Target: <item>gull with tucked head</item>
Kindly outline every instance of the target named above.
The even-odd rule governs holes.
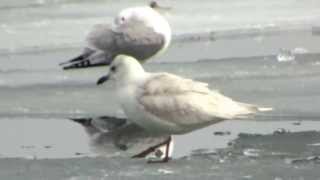
[[[65,70],[70,69],[84,68],[105,65],[109,65],[116,56],[120,54],[127,54],[142,62],[158,54],[163,51],[169,46],[171,39],[171,29],[169,24],[166,19],[155,10],[148,6],[143,6],[139,7],[133,7],[122,10],[114,19],[114,23],[110,25],[108,24],[99,24],[93,27],[93,28],[86,37],[87,44],[82,53],[78,56],[70,60],[60,64]]]
[[[111,63],[111,67],[108,75],[101,77],[96,84],[101,84],[107,81],[115,81],[116,92],[118,93],[121,105],[127,117],[136,124],[152,134],[180,134],[187,133],[194,130],[229,119],[243,119],[249,115],[254,114],[260,111],[268,111],[272,108],[261,108],[254,105],[238,102],[217,92],[208,88],[208,84],[181,77],[173,74],[165,73],[152,73],[146,72],[137,60],[130,56],[120,55]]]

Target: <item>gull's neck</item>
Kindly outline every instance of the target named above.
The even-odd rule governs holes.
[[[148,77],[149,73],[145,72],[143,68],[141,66],[141,69],[130,69],[127,73],[127,74],[122,77],[118,82],[117,80],[117,87],[121,89],[124,88],[131,86],[129,87],[136,87],[141,85],[147,77]]]

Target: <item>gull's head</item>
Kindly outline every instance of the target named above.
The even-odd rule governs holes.
[[[162,23],[163,23],[162,20],[163,21],[167,22],[162,15],[150,7],[148,6],[140,6],[142,7],[137,7],[127,8],[119,12],[119,13],[115,18],[115,24],[119,26],[122,25],[133,23],[139,23],[152,27],[159,26],[155,24]],[[162,22],[153,22],[155,21],[159,21],[159,20]]]
[[[108,75],[104,76],[101,77],[97,82],[98,86],[99,85],[109,80],[115,81],[116,83],[121,85],[125,84],[129,84],[139,80],[143,76],[145,72],[143,68],[139,62],[134,58],[130,56],[124,55],[118,55],[110,65],[110,69]]]
[[[114,21],[116,26],[120,27],[123,26],[127,26],[136,25],[140,26],[143,25],[151,28],[156,32],[161,34],[164,35],[166,41],[166,45],[164,46],[168,46],[171,40],[171,28],[168,22],[159,12],[148,6],[140,6],[142,7],[137,7],[127,8],[123,10],[116,16]]]

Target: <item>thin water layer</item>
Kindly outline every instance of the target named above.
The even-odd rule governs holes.
[[[108,158],[104,157],[88,157],[74,158],[52,159],[35,159],[9,158],[1,159],[0,164],[0,177],[6,179],[110,179],[164,179],[228,179],[259,179],[263,180],[272,179],[317,179],[320,175],[318,171],[319,167],[319,146],[317,145],[319,141],[319,131],[303,131],[301,132],[289,132],[281,134],[276,133],[270,134],[241,134],[227,147],[216,150],[204,149],[195,149],[191,155],[177,158],[166,164],[148,164],[143,160],[138,160],[119,157]],[[214,136],[208,134],[206,138],[215,141]]]

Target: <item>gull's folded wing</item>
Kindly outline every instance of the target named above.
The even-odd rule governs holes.
[[[218,92],[209,90],[206,83],[198,82],[192,80],[179,77],[171,74],[162,73],[153,76],[141,87],[142,92],[138,97],[138,101],[143,109],[149,113],[152,119],[153,118],[164,121],[169,124],[174,124],[178,127],[183,127],[180,133],[183,133],[212,124],[219,122],[225,119],[231,119],[243,115],[255,113],[257,108],[254,109],[255,106],[241,103],[234,101],[230,98],[224,96]]]

